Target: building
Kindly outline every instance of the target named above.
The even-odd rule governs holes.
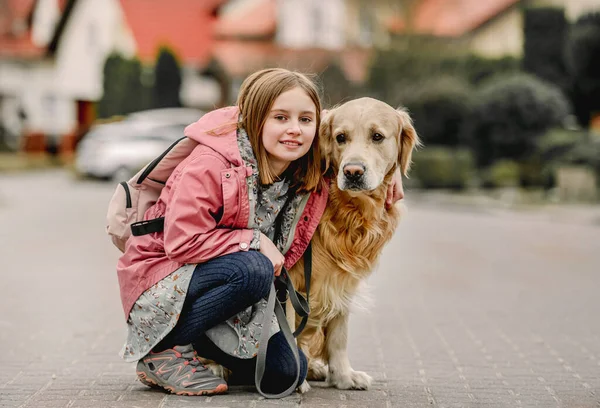
[[[153,2],[150,8],[145,0],[0,0],[0,123],[4,129],[4,138],[9,147],[28,150],[57,149],[72,151],[75,141],[89,126],[94,119],[94,103],[103,96],[103,66],[108,55],[114,51],[128,57],[138,56],[144,64],[151,65],[160,46],[169,45],[181,60],[185,93],[181,97],[190,106],[218,101],[220,92],[197,76],[198,70],[206,66],[211,58],[213,26],[216,20],[217,10],[224,0],[186,0]],[[205,98],[199,100],[197,94]]]

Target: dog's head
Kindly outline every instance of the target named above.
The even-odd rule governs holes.
[[[321,148],[325,161],[325,168],[337,178],[337,185],[342,190],[359,192],[375,190],[381,185],[385,177],[399,166],[405,176],[410,166],[413,148],[419,144],[419,139],[407,112],[401,109],[397,110],[385,103],[371,98],[360,98],[346,103],[327,112],[322,119],[320,131]]]

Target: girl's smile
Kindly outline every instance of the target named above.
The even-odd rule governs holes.
[[[263,127],[262,136],[262,141],[268,154],[268,158],[276,172],[280,175],[286,170],[290,163],[304,156],[310,148],[316,134],[316,107],[312,100],[303,89],[296,87],[280,94],[274,102]]]

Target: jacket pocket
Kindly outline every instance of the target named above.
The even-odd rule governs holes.
[[[240,186],[241,175],[240,168],[229,168],[221,172],[223,203],[223,213],[218,226],[225,227],[236,228],[240,226],[236,225],[240,208]]]

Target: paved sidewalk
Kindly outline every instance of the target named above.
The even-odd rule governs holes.
[[[383,407],[496,408],[535,407],[600,408],[600,226],[565,219],[560,222],[531,213],[457,211],[408,201],[410,209],[370,282],[371,303],[367,312],[357,311],[351,318],[350,357],[355,369],[366,371],[376,379],[370,391],[339,391],[317,383],[307,395],[294,395],[282,400],[264,400],[249,388],[234,387],[227,395],[211,397],[179,397],[152,390],[136,382],[134,366],[117,358],[125,333],[114,266],[118,255],[103,232],[106,204],[114,187],[109,184],[73,181],[66,173],[60,171],[0,177],[0,259],[2,263],[0,311],[0,407],[116,407],[166,408],[203,407]]]

